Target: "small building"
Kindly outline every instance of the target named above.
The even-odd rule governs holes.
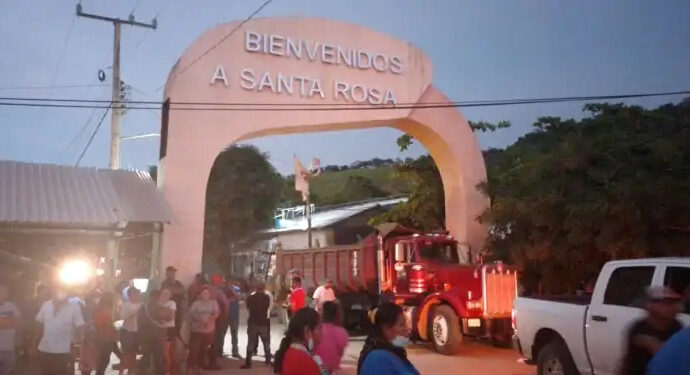
[[[122,279],[141,277],[147,278],[158,269],[158,239],[163,224],[171,220],[171,212],[148,172],[74,167],[57,165],[0,160],[0,274],[6,283],[17,277],[35,282],[53,282],[57,268],[63,260],[76,257],[87,260],[110,276],[117,276]]]

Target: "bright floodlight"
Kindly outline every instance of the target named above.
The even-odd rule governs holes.
[[[93,271],[88,263],[82,260],[70,260],[63,263],[58,273],[59,280],[66,285],[74,285],[85,284],[93,274]]]
[[[137,278],[136,278],[132,280],[132,283],[134,287],[142,292],[146,292],[148,288],[149,283],[149,279]]]

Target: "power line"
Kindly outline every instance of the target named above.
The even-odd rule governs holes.
[[[93,84],[82,84],[64,85],[42,86],[10,86],[0,87],[0,90],[42,90],[63,89],[81,88],[90,87],[104,87],[109,85],[101,84],[97,84],[91,83]]]
[[[136,0],[134,5],[131,11],[130,10],[130,14],[134,13],[140,4],[141,2],[141,0]]]
[[[550,102],[579,101],[614,99],[624,99],[648,97],[683,95],[690,95],[690,90],[680,90],[676,91],[670,91],[647,93],[573,96],[530,98],[506,99],[469,100],[461,101],[423,102],[400,102],[396,104],[384,104],[379,106],[387,106],[386,109],[412,105],[416,106],[435,105],[457,105],[461,106],[479,104],[512,103]],[[293,103],[227,102],[204,102],[183,101],[179,102],[170,102],[170,105],[215,106],[274,106],[297,107],[301,106],[312,107],[330,107],[334,106],[361,107],[380,107],[369,103]],[[81,103],[108,103],[154,105],[163,105],[164,101],[136,101],[132,100],[124,101],[114,101],[102,99],[87,99],[32,97],[6,97],[0,96],[0,100],[27,102]],[[146,95],[142,90],[135,90]]]
[[[76,163],[75,162],[75,167],[78,167],[81,161],[91,144],[102,124],[110,108],[111,107],[107,107],[99,121],[96,127],[92,133],[86,145],[82,151]]]
[[[266,1],[228,33],[215,43],[207,49],[199,56],[193,60],[188,64],[180,69],[180,71],[175,73],[175,76],[178,76],[182,74],[192,66],[202,59],[207,55],[219,45],[226,40],[231,36],[240,28],[255,17],[259,13],[269,4],[274,0],[266,0]],[[165,85],[161,85],[156,91],[160,91]]]
[[[132,54],[132,58],[134,61],[134,59],[137,55],[140,47],[148,35],[150,31],[150,29],[146,29],[142,36],[141,37],[135,45],[134,51]],[[163,0],[163,4],[155,14],[153,18],[157,20],[160,14],[162,14],[166,7],[170,2],[170,0]]]
[[[97,110],[98,109],[93,109],[85,122],[67,145],[62,150],[58,155],[58,159],[62,159],[64,155],[66,157],[70,149],[84,133],[88,127],[93,117]]]
[[[333,111],[356,110],[381,110],[472,107],[477,107],[552,103],[639,98],[690,94],[690,90],[679,91],[614,95],[578,96],[545,98],[511,99],[470,101],[446,102],[426,102],[373,105],[369,104],[347,103],[342,104],[334,103],[330,104],[290,103],[239,103],[227,102],[223,103],[201,102],[170,102],[170,110],[215,111]],[[68,108],[107,108],[114,104],[126,104],[128,110],[160,110],[163,102],[157,101],[119,101],[97,100],[6,97],[0,97],[0,106],[37,107]]]

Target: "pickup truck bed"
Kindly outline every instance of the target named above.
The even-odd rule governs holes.
[[[532,332],[533,338],[530,345],[526,345],[519,348],[524,356],[532,363],[536,363],[538,354],[541,349],[557,337],[561,337],[568,345],[575,364],[587,364],[588,360],[586,354],[584,326],[590,299],[589,296],[576,297],[537,298],[527,297],[519,297],[514,303],[515,318],[518,323],[515,331],[517,336],[522,332]],[[572,353],[580,353],[584,355],[577,356]],[[536,320],[530,317],[539,317]],[[529,317],[524,319],[521,317]]]

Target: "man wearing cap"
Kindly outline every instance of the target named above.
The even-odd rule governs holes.
[[[676,317],[680,310],[681,297],[670,288],[660,286],[648,288],[646,306],[647,316],[634,323],[629,330],[627,341],[627,352],[623,362],[623,374],[630,375],[644,375],[651,360],[667,340],[682,328],[682,324],[678,321]]]
[[[167,289],[171,291],[172,295],[171,299],[175,302],[176,307],[175,314],[175,330],[177,337],[180,337],[180,331],[182,324],[183,310],[185,306],[184,303],[186,294],[184,285],[180,281],[176,280],[176,275],[177,269],[173,266],[168,266],[166,269],[165,280],[162,282],[161,289]]]

